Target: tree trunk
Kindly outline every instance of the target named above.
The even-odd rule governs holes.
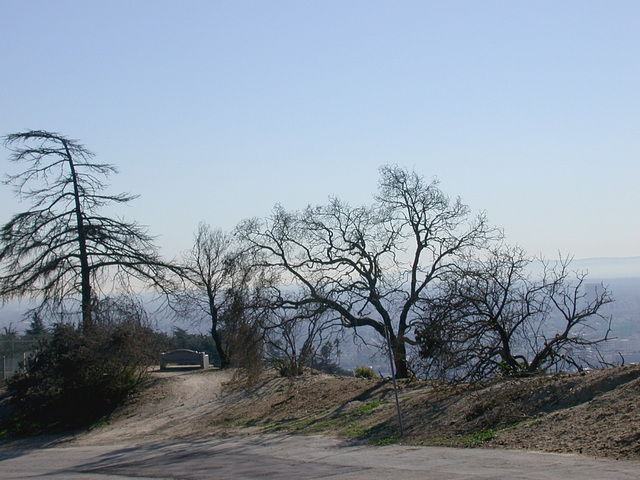
[[[395,339],[392,343],[395,371],[395,375],[397,379],[404,379],[409,377],[409,373],[408,368],[406,357],[406,345],[403,341]]]
[[[217,353],[220,359],[222,369],[226,368],[230,366],[230,360],[223,347],[221,339],[217,329],[218,323],[218,310],[215,303],[215,295],[210,285],[207,285],[207,291],[209,307],[209,312],[211,319],[211,334],[215,344]]]
[[[220,359],[222,369],[229,367],[230,363],[228,356],[223,348],[221,339],[217,330],[215,326],[211,330],[211,334],[214,341],[216,347],[217,353]]]
[[[81,294],[82,326],[85,331],[92,326],[92,306],[91,302],[92,298],[90,274],[90,268],[88,260],[88,254],[86,242],[86,233],[83,214],[81,207],[79,186],[73,160],[67,143],[64,139],[63,142],[70,170],[73,183],[73,191],[74,195],[77,235],[81,268]]]

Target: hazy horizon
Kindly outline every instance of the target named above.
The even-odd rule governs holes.
[[[638,257],[624,257],[581,259],[574,259],[571,263],[571,270],[584,271],[588,271],[586,284],[593,283],[624,282],[629,280],[629,284],[636,292],[639,299],[640,297],[640,256]],[[28,319],[23,319],[21,315],[31,307],[28,306],[31,301],[27,299],[21,300],[16,299],[8,301],[6,305],[0,307],[0,328],[8,326],[10,323],[22,330],[28,326]]]

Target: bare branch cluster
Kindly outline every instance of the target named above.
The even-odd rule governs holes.
[[[611,319],[603,316],[602,307],[613,301],[610,292],[602,285],[590,292],[585,287],[586,272],[571,271],[569,258],[561,258],[556,262],[543,261],[543,274],[537,279],[531,278],[531,269],[534,259],[528,258],[523,250],[515,247],[495,247],[487,258],[471,260],[445,277],[436,296],[427,304],[419,321],[418,334],[423,373],[427,376],[452,380],[477,381],[486,379],[496,374],[523,375],[559,368],[594,366],[584,354],[608,338]],[[591,332],[599,322],[603,325],[599,332]]]
[[[127,286],[132,278],[155,281],[163,266],[152,238],[139,224],[101,215],[99,210],[106,205],[126,203],[136,197],[128,194],[105,194],[106,178],[117,170],[111,165],[94,162],[92,153],[79,143],[57,134],[43,131],[29,131],[5,136],[5,146],[11,150],[11,161],[25,165],[25,169],[19,174],[7,177],[5,183],[13,186],[20,198],[31,203],[30,209],[14,215],[2,228],[0,235],[0,263],[3,269],[0,278],[0,296],[5,299],[21,296],[29,296],[42,300],[42,306],[58,310],[68,305],[71,300],[80,298],[82,318],[85,325],[91,324],[91,306],[97,289],[110,286],[118,281]]]
[[[306,367],[331,368],[331,355],[342,331],[341,319],[323,306],[317,307],[305,302],[298,307],[289,306],[293,298],[300,298],[300,292],[290,291],[286,295],[290,298],[284,302],[282,294],[279,301],[272,302],[269,309],[263,317],[261,324],[265,335],[267,360],[276,365],[282,375],[289,376],[301,375]]]
[[[490,227],[482,214],[472,218],[468,208],[458,200],[451,201],[438,188],[436,183],[426,183],[423,178],[400,167],[386,166],[381,168],[380,192],[371,206],[352,207],[336,199],[331,200],[329,204],[311,207],[299,212],[288,212],[278,205],[268,220],[249,220],[239,226],[238,235],[249,246],[264,255],[264,266],[278,271],[282,278],[304,291],[302,298],[288,301],[287,305],[301,307],[309,304],[331,310],[341,317],[344,327],[356,329],[363,327],[373,328],[383,339],[388,335],[392,345],[398,378],[407,376],[406,344],[413,327],[411,320],[421,302],[427,298],[428,287],[499,233]]]

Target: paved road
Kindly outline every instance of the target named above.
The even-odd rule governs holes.
[[[361,480],[373,478],[377,479],[518,480],[570,480],[605,479],[636,480],[640,478],[640,462],[607,461],[569,455],[541,454],[496,450],[393,446],[381,447],[350,446],[325,437],[281,436],[249,436],[245,437],[213,438],[199,441],[172,441],[152,444],[39,448],[8,448],[0,451],[0,478],[4,480],[25,479],[82,480],[155,479],[196,480],[207,479],[248,479],[265,478],[277,480],[328,479]]]

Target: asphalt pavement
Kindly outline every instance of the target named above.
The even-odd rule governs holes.
[[[346,444],[338,440],[321,436],[257,435],[182,441],[178,440],[156,443],[96,446],[17,447],[3,448],[0,452],[0,476],[1,480],[35,479],[60,480],[173,479],[177,480],[226,479],[271,479],[278,480],[333,479],[358,480],[371,479],[524,480],[584,480],[589,479],[640,480],[640,462],[596,459],[574,455],[563,455],[491,449],[456,449],[441,447],[420,447],[396,445],[380,447]]]

